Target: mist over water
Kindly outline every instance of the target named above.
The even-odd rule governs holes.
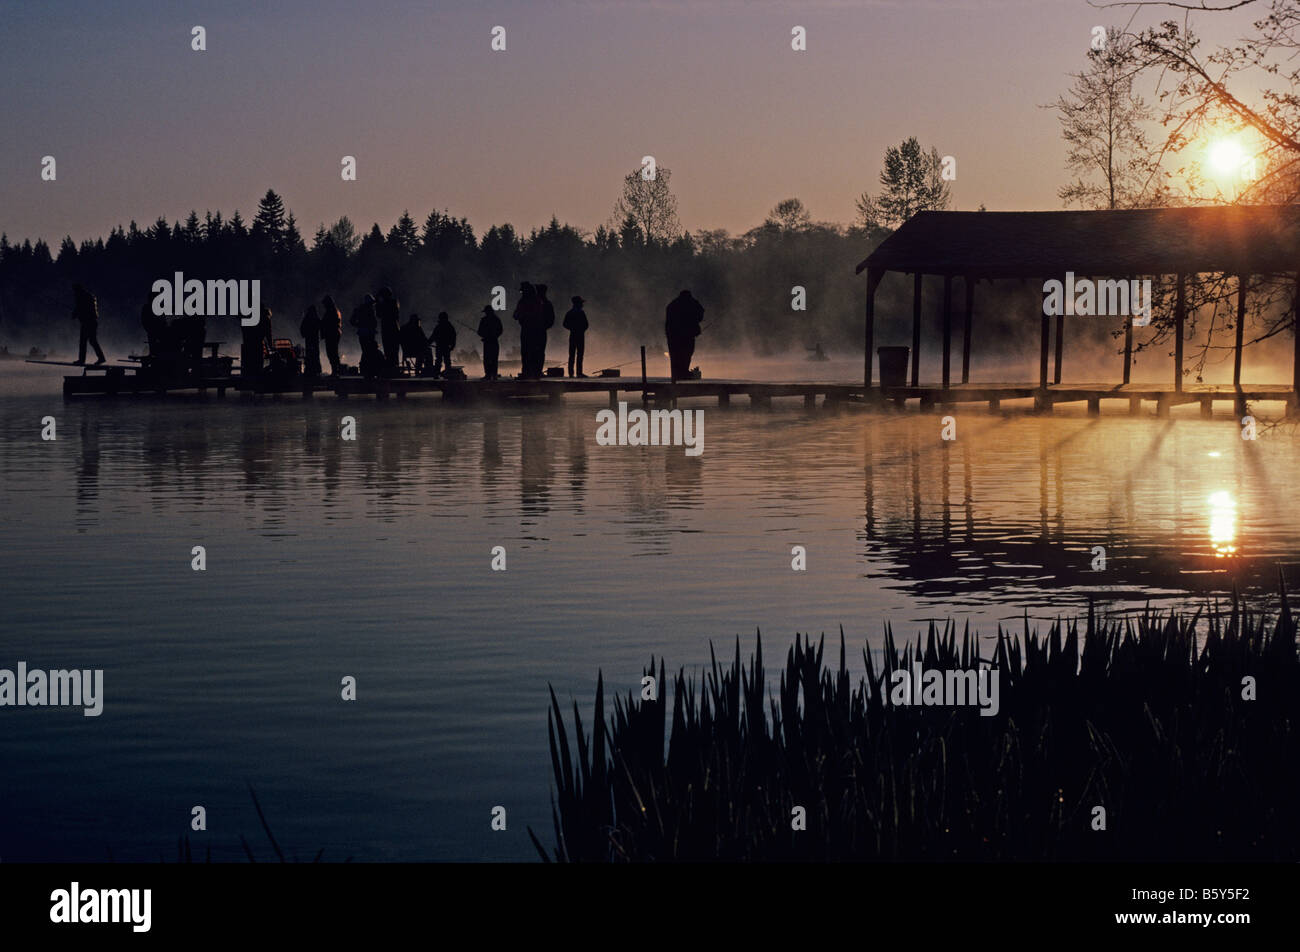
[[[598,447],[595,414],[605,400],[572,398],[563,406],[443,407],[436,397],[377,403],[367,400],[61,400],[58,368],[5,374],[0,407],[0,506],[7,544],[0,548],[0,667],[103,668],[104,713],[95,719],[69,708],[4,708],[5,809],[0,819],[0,859],[169,859],[183,834],[221,860],[241,859],[240,833],[269,858],[246,787],[253,784],[281,846],[303,859],[414,860],[532,859],[527,826],[550,843],[547,684],[589,716],[598,669],[612,692],[634,691],[651,655],[694,671],[709,660],[709,645],[749,655],[760,627],[770,668],[798,631],[836,637],[842,624],[856,677],[863,647],[879,647],[886,621],[900,637],[947,618],[981,631],[1084,611],[1199,605],[1236,587],[1266,605],[1300,545],[1292,503],[1300,486],[1300,450],[1289,425],[1246,442],[1226,406],[1208,422],[1180,407],[1169,420],[1059,410],[1048,417],[960,409],[956,442],[941,441],[939,414],[806,411],[794,401],[765,412],[704,402],[705,454],[688,458],[680,447]],[[856,380],[861,355],[757,362],[703,351],[698,361],[709,376]],[[192,806],[206,806],[209,833],[189,833]],[[339,417],[356,416],[357,442],[339,440]],[[508,831],[490,832],[490,809],[508,807]],[[357,702],[340,701],[340,678],[357,677]],[[57,417],[58,440],[40,441],[40,418]],[[807,547],[808,571],[790,571],[793,545]],[[507,572],[488,570],[494,545],[508,550]],[[207,572],[190,571],[192,546],[206,546]],[[1106,547],[1107,570],[1093,572],[1094,546]]]

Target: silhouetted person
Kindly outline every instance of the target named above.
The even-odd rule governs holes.
[[[544,360],[544,342],[545,332],[542,326],[544,319],[544,309],[534,287],[528,281],[520,284],[521,297],[515,309],[513,316],[520,326],[521,377],[526,379],[540,377],[542,364]],[[538,347],[539,330],[543,345]],[[538,357],[539,349],[543,357]]]
[[[499,338],[503,332],[503,325],[491,306],[485,306],[477,328],[477,333],[483,343],[483,357],[484,379],[493,380],[498,379]]]
[[[400,306],[390,287],[385,287],[380,289],[377,295],[375,307],[381,334],[384,353],[389,368],[395,369],[399,366],[400,330]]]
[[[241,376],[251,379],[262,376],[264,351],[269,349],[273,343],[271,324],[272,311],[267,307],[262,307],[260,321],[252,326],[241,326],[242,339],[241,352]]]
[[[95,296],[79,283],[73,285],[74,299],[73,318],[79,321],[80,327],[79,352],[78,364],[85,364],[87,344],[92,346],[97,356],[96,365],[105,363],[106,359],[97,339],[98,310]]]
[[[206,335],[206,317],[202,315],[190,315],[185,320],[183,326],[184,341],[183,348],[184,356],[191,367],[197,372],[201,364],[203,347]]]
[[[671,377],[674,381],[690,378],[690,365],[703,317],[703,308],[688,290],[683,290],[666,308],[665,331],[669,348]]]
[[[573,306],[566,314],[562,326],[569,331],[568,376],[575,377],[575,357],[576,359],[576,376],[585,377],[583,370],[583,359],[585,348],[585,336],[589,323],[582,306],[585,300],[578,295],[571,298]]]
[[[153,300],[151,296],[142,306],[140,314],[141,324],[147,336],[149,356],[155,358],[161,358],[167,351],[167,337],[168,331],[166,318],[160,315],[155,314],[153,310]]]
[[[542,308],[542,321],[538,331],[536,344],[537,350],[535,357],[536,376],[540,377],[544,374],[545,354],[547,339],[547,331],[554,326],[556,319],[553,303],[547,297],[547,285],[539,284],[536,289]]]
[[[456,331],[451,323],[447,312],[440,312],[430,338],[431,343],[435,346],[434,369],[435,374],[451,371],[451,355],[456,343]]]
[[[321,322],[318,316],[316,306],[313,304],[308,307],[300,324],[300,332],[304,340],[304,368],[306,376],[310,378],[319,377],[321,372],[319,345]]]
[[[371,295],[366,294],[361,305],[355,309],[349,321],[355,327],[361,352],[360,368],[362,375],[371,378],[377,377],[383,372],[385,361],[376,341],[378,326],[376,314],[375,300]]]
[[[342,320],[341,313],[330,295],[326,295],[321,302],[320,327],[321,336],[324,342],[326,355],[331,367],[331,373],[335,376],[339,375],[341,365],[338,348],[342,333]]]
[[[401,329],[401,345],[403,357],[414,360],[416,375],[422,375],[428,373],[433,360],[428,341],[425,336],[419,314],[412,313]]]

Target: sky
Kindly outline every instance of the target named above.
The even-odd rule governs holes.
[[[1066,181],[1065,150],[1051,103],[1084,65],[1093,25],[1127,21],[1130,11],[1101,11],[1084,0],[803,0],[793,3],[758,0],[540,0],[470,3],[315,0],[102,2],[0,0],[0,228],[12,238],[98,238],[120,223],[182,218],[192,209],[253,214],[267,187],[280,192],[309,243],[316,227],[346,214],[362,229],[377,221],[385,231],[406,208],[419,224],[433,208],[468,218],[478,232],[507,220],[525,232],[556,217],[588,231],[609,221],[623,176],[649,155],[669,170],[683,228],[746,231],[784,197],[800,197],[816,220],[850,223],[858,194],[877,190],[883,150],[912,135],[957,160],[953,208],[1011,210],[1060,208],[1057,190]],[[344,155],[357,158],[357,181],[341,180]],[[41,160],[56,157],[57,181],[41,181]],[[791,29],[806,28],[807,51],[791,50]],[[206,51],[190,49],[195,24],[206,28]],[[506,51],[491,50],[492,28],[506,29]]]

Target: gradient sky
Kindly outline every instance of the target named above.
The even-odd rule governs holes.
[[[526,231],[557,217],[587,230],[609,220],[621,177],[649,153],[670,169],[684,228],[749,229],[781,198],[799,196],[817,220],[850,222],[858,193],[876,188],[884,149],[910,135],[958,159],[955,208],[1051,209],[1066,175],[1058,122],[1047,104],[1068,86],[1068,73],[1083,67],[1093,24],[1127,21],[1129,11],[1099,11],[1082,0],[899,0],[892,2],[697,0],[473,2],[469,3],[314,0],[190,2],[0,2],[0,228],[11,237],[102,237],[116,223],[183,217],[192,208],[251,214],[268,186],[281,193],[309,243],[317,225],[348,214],[361,229],[376,221],[386,230],[406,207],[420,224],[433,207],[467,217],[478,231],[505,220]],[[40,181],[40,160],[47,153],[58,159],[58,182]],[[798,23],[808,30],[808,52],[790,50],[790,29]],[[490,29],[499,23],[507,28],[507,52],[490,51]],[[340,158],[358,156],[358,182],[340,180]],[[190,50],[190,28],[207,27],[207,52]],[[1250,15],[1208,22],[1239,27]]]

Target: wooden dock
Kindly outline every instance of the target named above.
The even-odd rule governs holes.
[[[1068,384],[1002,383],[928,384],[864,389],[862,383],[704,379],[673,381],[667,378],[611,377],[476,380],[410,376],[370,379],[352,375],[335,378],[277,380],[266,376],[246,381],[238,375],[167,378],[133,372],[135,368],[106,365],[64,378],[64,396],[158,395],[214,392],[221,398],[230,390],[245,396],[334,394],[338,397],[404,398],[411,394],[439,394],[444,401],[465,404],[480,401],[540,400],[561,402],[567,394],[605,394],[611,407],[621,400],[661,404],[682,400],[710,399],[726,407],[739,397],[752,407],[769,407],[774,399],[801,399],[806,408],[847,404],[903,407],[913,400],[923,411],[980,403],[995,411],[1006,401],[1032,400],[1035,411],[1048,413],[1057,404],[1085,403],[1089,413],[1099,413],[1103,401],[1121,401],[1131,413],[1142,413],[1145,404],[1154,404],[1157,415],[1166,416],[1173,406],[1197,403],[1203,416],[1211,416],[1215,403],[1230,403],[1239,416],[1249,402],[1284,402],[1290,415],[1300,412],[1296,391],[1290,385],[1189,384],[1181,388],[1159,384]]]
[[[1157,415],[1166,415],[1173,406],[1198,403],[1203,416],[1211,415],[1215,402],[1232,402],[1235,412],[1243,412],[1247,402],[1272,401],[1287,403],[1289,413],[1297,412],[1297,394],[1289,385],[1271,384],[1241,386],[1190,384],[1180,389],[1162,384],[1056,384],[1043,388],[1033,383],[980,383],[872,388],[866,392],[860,383],[826,382],[769,382],[733,379],[672,381],[666,378],[548,378],[532,380],[504,379],[493,381],[408,377],[368,380],[358,377],[343,377],[333,383],[333,391],[341,398],[364,396],[402,398],[413,393],[440,393],[444,399],[461,402],[479,399],[546,399],[559,402],[569,393],[605,393],[613,406],[621,399],[661,403],[675,400],[712,398],[721,406],[730,406],[733,397],[744,397],[751,406],[769,406],[774,398],[802,398],[805,406],[857,403],[902,406],[914,399],[922,409],[981,403],[996,411],[1004,401],[1033,400],[1036,411],[1049,412],[1056,404],[1085,403],[1089,413],[1099,413],[1102,401],[1123,401],[1131,413],[1141,412],[1145,403],[1154,403]]]

